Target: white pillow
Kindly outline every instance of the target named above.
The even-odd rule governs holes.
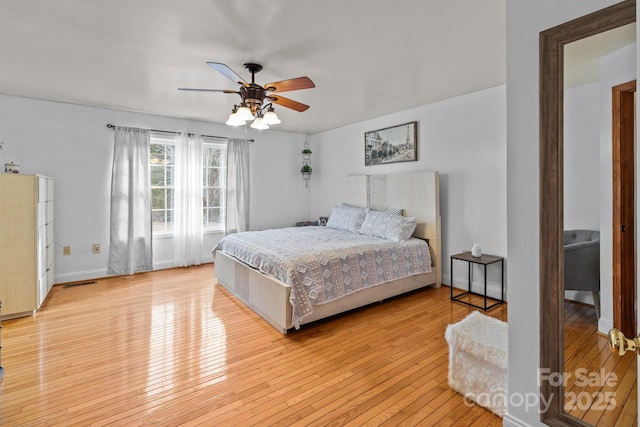
[[[366,216],[366,208],[346,205],[339,205],[334,208],[326,224],[326,227],[358,233],[359,230]]]
[[[395,241],[404,241],[409,239],[412,235],[416,227],[415,217],[404,217],[389,211],[377,211],[367,209],[365,220],[360,228],[359,233],[383,238]]]
[[[410,239],[416,227],[415,217],[405,217],[398,215],[394,215],[391,220],[386,230],[385,235],[387,239],[397,241],[405,241]]]
[[[385,211],[379,211],[367,209],[365,218],[363,223],[359,230],[359,234],[374,236],[378,234],[374,234],[383,228],[384,228],[384,223],[386,219]]]

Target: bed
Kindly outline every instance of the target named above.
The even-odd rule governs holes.
[[[439,287],[441,282],[439,187],[438,173],[432,171],[405,174],[370,175],[345,177],[335,197],[333,215],[345,204],[356,209],[366,209],[368,215],[362,229],[377,215],[387,218],[389,210],[402,209],[405,218],[415,218],[415,229],[410,237],[394,240],[382,239],[377,231],[369,227],[364,235],[348,227],[296,227],[230,235],[221,240],[214,250],[215,272],[218,282],[280,332],[286,334],[290,329],[427,286]],[[337,256],[333,260],[319,250],[325,246]],[[265,253],[281,257],[276,259],[258,257],[255,253]],[[360,280],[370,276],[374,285],[364,286]],[[285,255],[292,256],[301,264],[292,265],[290,259],[280,258]],[[367,258],[372,263],[378,262],[376,267],[366,264]],[[336,225],[335,218],[328,225]],[[312,246],[303,246],[304,242],[309,242]],[[366,250],[375,251],[374,256]],[[329,242],[338,246],[329,247]]]

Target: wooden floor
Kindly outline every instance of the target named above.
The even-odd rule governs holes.
[[[463,319],[473,309],[449,300],[449,287],[424,290],[303,328],[283,336],[239,302],[215,282],[213,265],[98,280],[95,284],[73,287],[55,286],[42,309],[33,317],[2,322],[2,363],[6,371],[0,383],[0,425],[38,426],[43,425],[159,425],[257,425],[304,426],[348,425],[501,426],[502,420],[481,407],[466,405],[460,395],[450,390],[447,383],[448,348],[444,339],[445,326]],[[490,311],[491,315],[507,320],[505,304]]]
[[[637,412],[637,357],[634,352],[629,352],[622,357],[612,353],[609,348],[608,337],[597,332],[597,322],[594,307],[566,301],[565,306],[565,363],[564,372],[569,374],[565,390],[565,410],[572,415],[593,425],[630,427],[638,425]]]

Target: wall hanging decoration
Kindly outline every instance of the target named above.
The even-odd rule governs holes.
[[[305,179],[306,187],[308,188],[310,177],[311,179],[312,169],[310,165],[310,157],[312,152],[309,148],[308,140],[305,140],[305,145],[302,151],[303,161],[303,165],[301,169],[301,173],[304,181]]]
[[[417,123],[416,121],[395,126],[368,132],[365,133],[365,166],[417,160]]]
[[[15,174],[19,173],[19,165],[18,165],[13,162],[9,162],[11,163],[5,163],[5,173],[15,173]]]

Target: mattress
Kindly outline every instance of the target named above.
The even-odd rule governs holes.
[[[309,226],[237,233],[226,236],[216,246],[213,252],[220,250],[265,273],[291,285],[290,300],[293,310],[292,321],[294,325],[313,312],[313,306],[326,303],[367,288],[414,275],[431,272],[430,250],[426,241],[414,238],[400,242],[319,226]]]

